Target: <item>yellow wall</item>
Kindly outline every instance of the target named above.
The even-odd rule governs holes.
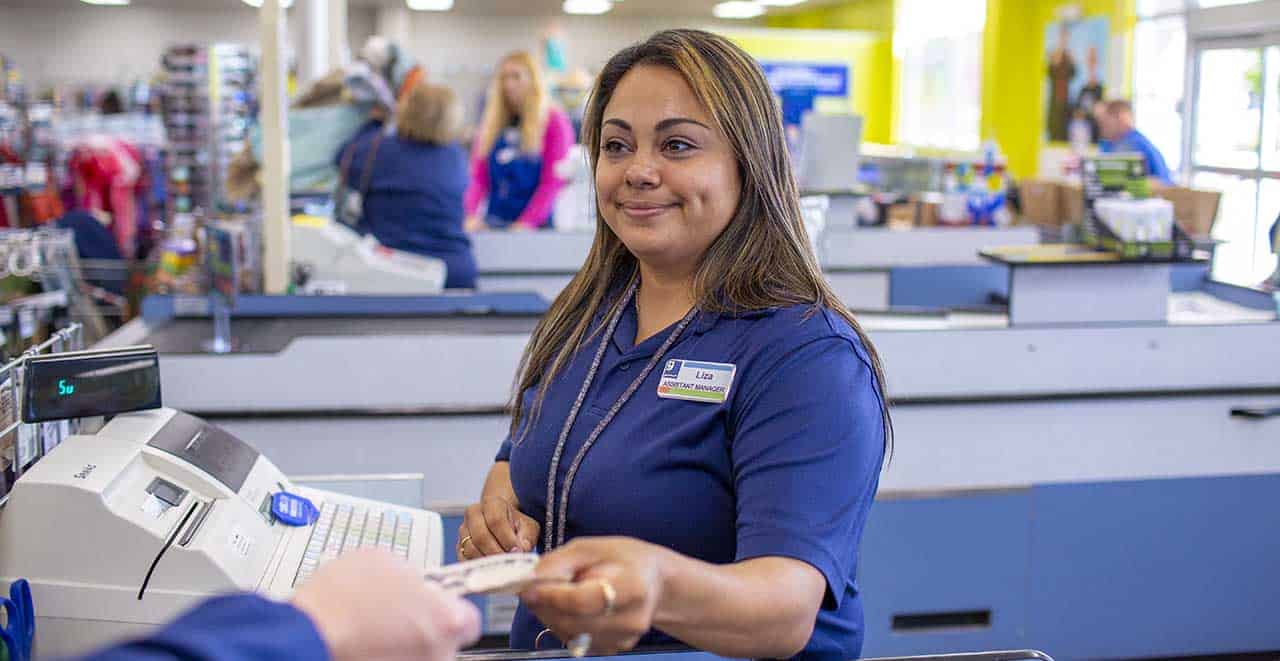
[[[988,0],[987,28],[984,37],[984,58],[981,131],[984,139],[994,138],[1008,157],[1011,172],[1017,176],[1032,176],[1037,172],[1040,151],[1045,145],[1045,35],[1047,27],[1057,20],[1058,7],[1067,4],[1078,4],[1084,18],[1105,17],[1109,19],[1112,38],[1107,58],[1122,58],[1124,77],[1118,81],[1108,81],[1108,96],[1127,95],[1131,87],[1132,35],[1136,17],[1133,0],[1080,0],[1070,3],[1059,0]],[[1117,53],[1117,41],[1124,43]],[[1106,70],[1108,74],[1114,69],[1109,64]]]
[[[1109,58],[1123,57],[1124,80],[1111,82],[1109,94],[1125,94],[1130,88],[1129,64],[1132,60],[1132,32],[1135,21],[1134,0],[987,0],[987,25],[984,37],[981,136],[995,139],[1008,157],[1011,172],[1018,177],[1036,174],[1040,149],[1044,146],[1045,30],[1056,19],[1059,6],[1077,4],[1084,18],[1104,16],[1110,19],[1114,47],[1117,34],[1123,38],[1123,52],[1109,52]],[[893,57],[892,36],[894,13],[894,0],[850,0],[842,4],[771,17],[767,23],[772,27],[868,31],[876,36],[856,64],[854,108],[865,117],[865,139],[870,142],[896,142],[896,106],[898,66]]]
[[[878,143],[893,142],[894,126],[893,115],[895,104],[896,84],[892,50],[893,12],[893,0],[860,0],[796,13],[770,16],[768,23],[769,27],[784,28],[858,31],[866,39],[852,54],[853,71],[852,102],[853,111],[864,117],[863,133],[865,141]]]
[[[849,66],[852,79],[848,98],[829,100],[820,96],[815,102],[819,112],[852,112],[865,116],[876,111],[870,104],[878,97],[871,87],[875,82],[867,80],[860,73],[872,67],[871,61],[882,38],[877,33],[856,31],[818,31],[798,29],[770,29],[766,30],[727,30],[722,33],[760,61],[797,61],[840,64]]]

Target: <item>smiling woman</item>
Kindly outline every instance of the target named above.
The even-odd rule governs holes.
[[[728,657],[856,659],[862,643],[861,597],[854,581],[858,546],[891,433],[879,360],[870,343],[823,279],[805,233],[778,110],[759,66],[733,43],[707,32],[675,29],[614,55],[598,78],[583,126],[597,187],[597,234],[587,262],[535,329],[521,365],[510,432],[477,504],[468,509],[459,536],[462,559],[535,548],[546,553],[537,572],[548,581],[526,592],[512,628],[513,647],[543,647],[587,633],[599,653],[676,640]]]

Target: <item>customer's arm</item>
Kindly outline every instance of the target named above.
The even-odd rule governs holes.
[[[390,658],[415,658],[430,661],[452,661],[460,648],[479,637],[479,614],[469,602],[444,593],[423,580],[422,571],[383,551],[363,551],[349,554],[325,566],[297,591],[290,603],[275,602],[256,595],[246,594],[217,597],[204,602],[153,634],[82,657],[83,661],[262,661],[280,659],[315,661]]]

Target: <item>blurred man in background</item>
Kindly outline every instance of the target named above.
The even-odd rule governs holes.
[[[1165,185],[1174,185],[1172,175],[1161,153],[1149,139],[1135,128],[1132,105],[1129,101],[1120,99],[1100,102],[1094,106],[1094,115],[1100,135],[1100,148],[1103,153],[1137,153],[1142,155],[1148,176],[1158,179]]]

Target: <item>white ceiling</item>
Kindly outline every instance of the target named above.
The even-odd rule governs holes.
[[[611,14],[626,16],[710,16],[712,7],[720,0],[619,0]],[[454,12],[473,15],[551,15],[560,13],[562,0],[455,0]],[[246,11],[252,10],[240,0],[132,0],[132,5],[142,7],[215,10],[240,8]],[[127,8],[111,7],[92,7],[77,0],[0,0],[0,7],[49,8],[81,8],[94,11],[127,11]],[[402,6],[403,0],[348,0],[350,7]],[[770,11],[782,13],[824,4],[831,4],[840,0],[809,0],[796,8],[775,8]]]

